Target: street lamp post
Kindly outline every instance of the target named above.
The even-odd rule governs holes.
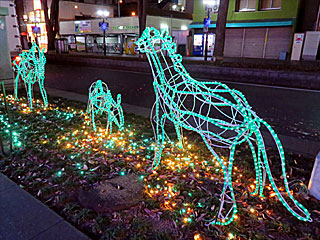
[[[100,10],[96,13],[103,18],[103,20],[101,26],[100,26],[103,31],[103,45],[104,55],[106,55],[106,48],[105,39],[107,27],[107,23],[105,21],[109,15],[109,11],[104,11]]]
[[[106,48],[105,39],[106,31],[107,30],[103,29],[103,45],[104,55],[106,55]],[[105,24],[105,20],[103,17],[103,24]]]

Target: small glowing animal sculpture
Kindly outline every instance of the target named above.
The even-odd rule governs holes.
[[[48,103],[46,91],[44,87],[45,71],[45,67],[46,59],[44,53],[44,47],[41,52],[39,48],[34,42],[32,48],[27,52],[23,51],[19,56],[20,57],[13,61],[16,72],[17,70],[17,75],[15,79],[15,99],[18,100],[18,84],[20,76],[23,82],[24,82],[27,93],[29,104],[30,109],[32,110],[33,98],[33,85],[38,81],[40,91],[43,99],[44,105],[46,108],[48,105]]]
[[[164,140],[168,136],[165,132],[165,121],[170,120],[174,125],[182,148],[182,128],[199,133],[207,147],[219,163],[224,175],[224,186],[220,198],[220,206],[216,218],[209,221],[209,224],[226,225],[232,222],[237,211],[236,202],[231,179],[235,152],[236,147],[242,143],[247,142],[251,150],[254,162],[256,175],[256,189],[254,193],[263,196],[263,190],[267,176],[276,195],[283,205],[297,218],[304,221],[312,221],[308,210],[294,198],[289,188],[285,167],[285,159],[283,147],[277,135],[269,124],[256,115],[241,92],[231,89],[226,85],[219,82],[200,82],[191,77],[182,64],[182,58],[180,54],[176,54],[176,45],[166,31],[160,31],[154,28],[146,28],[137,43],[139,51],[146,54],[152,69],[154,80],[153,84],[156,98],[151,115],[151,120],[157,124],[154,128],[156,141],[155,158],[153,164],[153,169],[159,165],[164,144]],[[286,198],[280,192],[272,176],[270,169],[264,141],[261,131],[262,126],[266,128],[274,140],[277,147],[281,162],[281,167],[286,193]],[[226,164],[214,148],[226,148],[230,150],[229,159]]]
[[[94,130],[96,131],[95,117],[96,115],[106,113],[107,117],[107,125],[106,129],[110,131],[110,135],[112,132],[112,124],[115,123],[118,127],[120,131],[123,130],[124,125],[124,121],[123,110],[121,106],[121,96],[119,93],[117,96],[117,102],[114,101],[112,97],[111,92],[108,88],[107,84],[101,81],[102,80],[98,80],[92,84],[89,89],[89,98],[87,108],[87,113],[90,117],[93,125]]]

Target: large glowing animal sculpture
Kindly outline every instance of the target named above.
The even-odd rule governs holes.
[[[32,48],[27,52],[23,51],[19,56],[19,58],[14,59],[14,67],[17,73],[15,80],[15,99],[18,100],[18,85],[20,77],[23,82],[24,82],[27,93],[29,104],[31,110],[33,106],[33,85],[38,81],[40,91],[43,99],[44,105],[46,108],[48,105],[48,103],[46,91],[44,87],[45,71],[45,67],[46,59],[44,55],[44,49],[40,50],[38,46],[34,42]]]
[[[256,115],[241,92],[231,89],[226,85],[219,82],[200,82],[191,77],[182,64],[182,56],[176,53],[176,45],[165,30],[161,31],[153,28],[146,28],[137,43],[139,52],[146,54],[152,69],[154,80],[153,84],[156,97],[151,116],[156,140],[155,158],[153,164],[153,169],[159,165],[166,135],[165,130],[165,122],[169,119],[174,125],[182,147],[182,129],[190,130],[198,133],[214,157],[219,163],[224,175],[224,186],[220,198],[220,206],[216,218],[210,221],[210,224],[225,225],[232,222],[237,211],[236,202],[231,179],[235,152],[236,147],[242,143],[247,142],[250,147],[255,165],[256,179],[256,189],[254,193],[263,196],[263,190],[267,175],[276,195],[283,205],[297,218],[304,221],[312,221],[308,210],[294,198],[288,186],[285,164],[284,150],[278,137],[269,124]],[[263,137],[261,131],[262,126],[266,128],[274,140],[280,156],[282,172],[286,192],[284,197],[280,192],[273,178],[269,167],[268,158]],[[218,147],[230,149],[229,160],[225,163],[222,158],[214,149]]]
[[[104,112],[107,117],[107,125],[106,129],[112,134],[112,124],[115,123],[118,127],[120,131],[123,130],[124,125],[124,121],[123,110],[121,106],[121,96],[119,93],[117,96],[117,102],[114,101],[112,97],[111,92],[108,88],[107,84],[101,81],[102,80],[98,80],[92,84],[89,89],[89,98],[87,108],[87,113],[91,120],[94,130],[96,130],[95,117],[100,114],[101,116]]]

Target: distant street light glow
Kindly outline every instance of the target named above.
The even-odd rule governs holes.
[[[98,16],[101,16],[108,17],[110,13],[108,12],[110,11],[106,11],[98,10],[97,13]]]
[[[186,25],[182,25],[181,28],[181,30],[187,30],[188,28]]]
[[[203,0],[203,3],[204,5],[215,6],[219,5],[219,1],[217,0]]]
[[[168,25],[166,24],[160,24],[160,29],[167,29],[168,31]]]

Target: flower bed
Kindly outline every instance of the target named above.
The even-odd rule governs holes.
[[[226,226],[213,226],[209,223],[214,219],[219,207],[219,197],[223,186],[222,171],[198,136],[190,132],[185,132],[183,149],[179,149],[174,129],[168,128],[168,133],[171,140],[167,142],[160,167],[155,171],[150,171],[154,154],[154,137],[149,119],[129,114],[125,114],[125,130],[108,135],[104,128],[104,117],[99,118],[97,133],[94,131],[84,112],[85,104],[54,98],[49,98],[50,106],[42,110],[40,100],[35,101],[35,109],[31,112],[24,97],[18,102],[9,96],[10,114],[14,124],[9,124],[4,113],[0,118],[3,139],[8,142],[9,136],[9,126],[13,129],[14,151],[0,160],[0,171],[43,202],[93,239],[232,239],[315,239],[319,236],[320,202],[307,195],[306,185],[311,173],[313,160],[291,154],[287,155],[287,169],[290,185],[295,193],[295,198],[308,208],[313,219],[312,223],[299,221],[288,212],[275,197],[268,182],[264,191],[265,199],[250,195],[255,189],[254,165],[250,151],[245,145],[238,149],[235,158],[235,165],[232,178],[238,207],[238,212],[233,222]],[[135,175],[143,186],[142,199],[131,208],[101,213],[84,207],[79,198],[80,192],[90,190],[107,180],[122,176],[131,176]],[[280,161],[272,157],[272,150],[268,149],[272,162],[272,171],[276,178],[277,183],[282,184],[279,169]],[[220,154],[227,156],[227,150],[218,150]]]

